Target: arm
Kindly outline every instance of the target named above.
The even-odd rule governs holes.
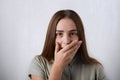
[[[50,78],[47,80],[61,80],[62,74],[63,71],[65,67],[73,58],[77,51],[80,46],[81,42],[75,41],[73,41],[73,42],[66,46],[62,49],[60,51],[60,47],[59,44],[56,43],[55,53],[54,62],[51,69],[50,74],[48,77]],[[34,64],[30,66],[32,67],[30,72],[34,73],[32,74],[31,73],[31,79],[34,80],[45,80],[44,77],[42,77],[43,76],[44,72],[42,72],[41,68],[43,68],[45,67],[41,65],[40,67],[39,64],[41,63],[38,64],[39,61],[38,58],[34,59],[32,64]],[[41,77],[39,76],[40,74],[42,76]],[[32,75],[35,74],[37,75]],[[42,59],[41,57],[40,59]]]
[[[46,76],[48,75],[45,75],[46,73],[44,69],[46,68],[44,67],[46,67],[44,58],[42,56],[38,56],[38,55],[34,57],[31,62],[28,73],[28,78],[29,76],[30,80],[46,80],[47,79]]]
[[[61,80],[62,72],[64,68],[63,68],[59,66],[57,65],[59,64],[53,64],[53,66],[50,73],[49,80]]]
[[[49,80],[61,80],[61,76],[62,74],[63,68],[58,67],[57,64],[53,64],[53,66],[51,70],[51,71],[50,75],[51,73]],[[36,75],[31,75],[31,80],[46,80],[41,77],[35,76]]]
[[[34,75],[31,75],[31,79],[34,80],[45,80],[42,78],[38,77]]]
[[[64,47],[64,48],[60,50],[60,46],[57,42],[56,44],[55,53],[55,59],[50,73],[49,80],[61,80],[63,69],[64,71],[64,68],[66,65],[67,64],[71,61],[76,53],[82,42],[83,41],[74,41],[72,42],[68,45]]]

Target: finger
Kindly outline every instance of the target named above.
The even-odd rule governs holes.
[[[58,42],[56,42],[55,50],[55,54],[60,50],[60,46]]]
[[[77,51],[78,45],[75,45],[75,46],[65,52],[65,54],[69,56],[70,55],[76,54],[75,53],[76,49]]]
[[[65,52],[73,47],[78,44],[78,41],[76,40],[74,41],[73,41],[68,45],[63,48],[62,51]]]
[[[76,50],[78,50],[82,43],[82,41],[79,41],[75,49]]]
[[[72,60],[76,53],[74,50],[76,49],[73,48],[69,50],[64,53],[64,54],[66,57],[66,59],[71,60]]]
[[[77,52],[82,43],[82,41],[79,41],[78,44],[71,48],[70,50],[66,51],[68,54],[73,54]]]
[[[81,46],[82,42],[82,41],[81,39],[78,43],[78,48]]]
[[[76,54],[77,52],[80,47],[82,43],[82,41],[79,41],[74,51]]]

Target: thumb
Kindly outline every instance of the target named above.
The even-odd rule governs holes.
[[[60,50],[60,46],[58,42],[56,42],[55,50],[55,54]]]

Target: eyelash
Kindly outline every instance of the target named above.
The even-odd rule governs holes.
[[[70,33],[70,35],[76,35],[76,33]]]
[[[64,34],[62,33],[56,33],[56,36],[62,36]]]
[[[63,36],[63,33],[56,33],[56,36],[61,37]],[[69,36],[77,35],[77,33],[72,32],[68,34],[70,35]]]

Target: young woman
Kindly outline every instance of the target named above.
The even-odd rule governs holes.
[[[33,80],[105,80],[105,75],[104,73],[102,64],[95,59],[89,56],[88,53],[86,45],[86,43],[84,31],[83,24],[79,16],[75,11],[71,10],[60,10],[54,14],[49,24],[45,42],[43,50],[41,55],[39,55],[35,56],[31,63],[29,73],[29,77]]]

